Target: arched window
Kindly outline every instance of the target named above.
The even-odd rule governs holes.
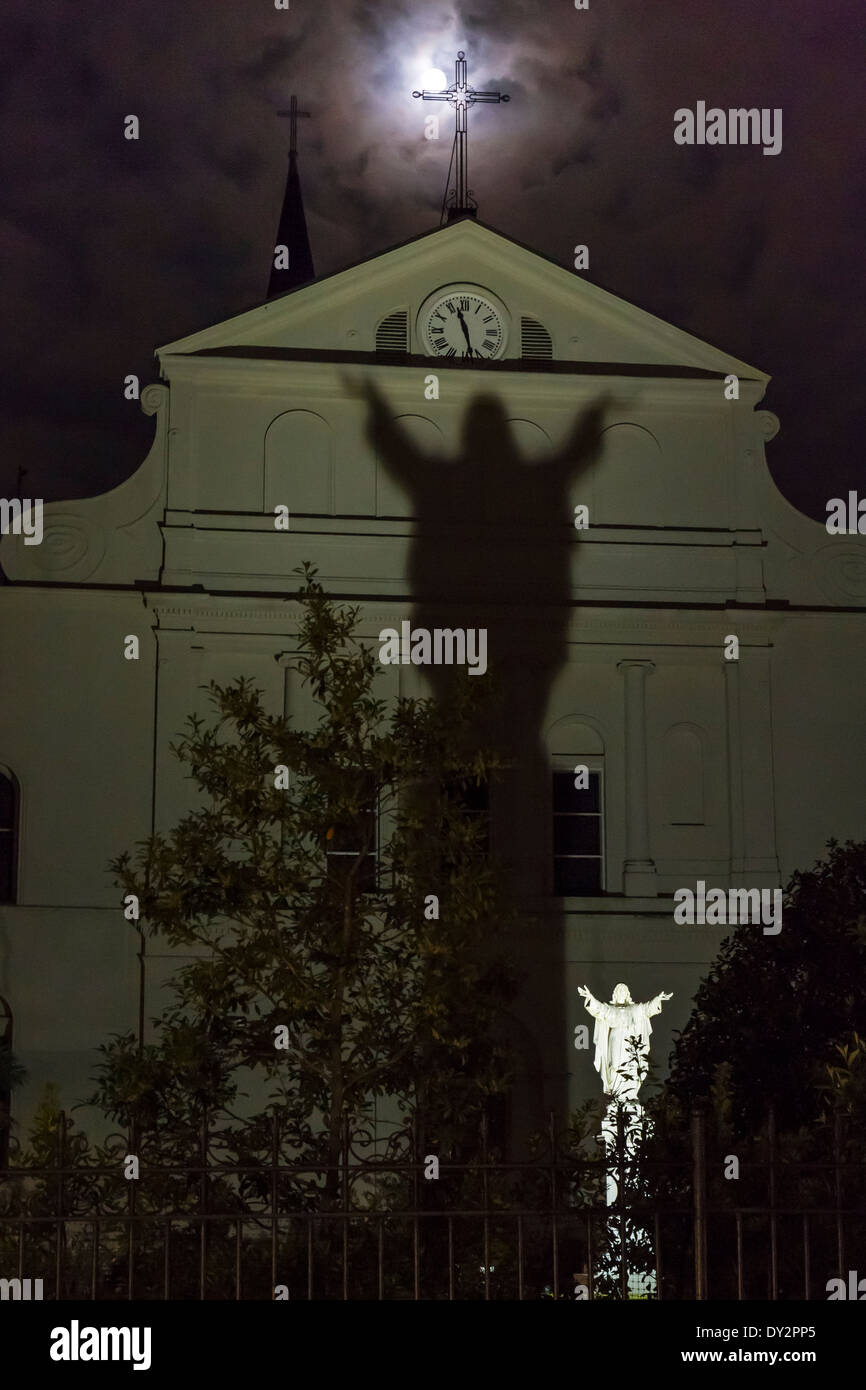
[[[290,514],[328,515],[334,512],[334,480],[332,431],[327,421],[313,411],[295,409],[282,413],[270,423],[265,436],[264,512],[272,513],[277,505],[287,505]]]
[[[551,441],[546,431],[532,421],[516,418],[507,420],[511,438],[522,459],[529,463],[542,463],[549,457],[551,450]]]
[[[659,442],[648,429],[633,422],[621,421],[607,427],[600,435],[598,442],[600,453],[592,469],[596,481],[594,523],[624,525],[664,525],[670,505],[669,493],[662,481],[662,454]]]
[[[403,483],[379,455],[376,464],[376,485],[377,489],[376,512],[378,517],[410,517],[413,511],[410,495]],[[443,435],[438,425],[426,417],[416,414],[407,414],[395,417],[395,423],[412,444],[418,448],[422,454],[440,457],[444,451]]]
[[[18,821],[18,787],[13,775],[6,769],[0,767],[0,903],[13,903],[16,899]]]

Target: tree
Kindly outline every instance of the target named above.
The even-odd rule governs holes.
[[[687,1103],[709,1097],[718,1067],[728,1067],[729,1104],[735,1132],[749,1132],[761,1126],[771,1103],[780,1128],[795,1128],[822,1113],[822,1087],[837,1043],[847,1040],[852,1032],[866,1032],[866,843],[829,841],[827,858],[808,871],[795,873],[785,893],[781,933],[767,937],[754,925],[741,925],[723,943],[717,960],[698,990],[692,1015],[677,1041],[668,1086],[676,1097]]]
[[[800,1214],[832,1209],[840,1197],[835,1185],[838,1171],[846,1209],[863,1209],[866,1173],[862,1165],[862,1135],[866,1119],[866,1071],[863,1040],[866,1017],[866,844],[828,842],[828,856],[809,871],[795,873],[785,892],[781,933],[767,937],[755,925],[741,924],[723,944],[715,963],[698,990],[692,1015],[676,1042],[670,1074],[660,1093],[646,1103],[653,1130],[641,1150],[648,1199],[656,1207],[687,1212],[692,1202],[690,1116],[696,1106],[703,1112],[708,1204],[717,1214],[709,1220],[709,1281],[711,1298],[735,1298],[742,1276],[747,1297],[770,1297],[770,1240],[767,1214],[773,1177],[776,1205]],[[664,1297],[693,1297],[692,1227],[688,1218],[664,1218]],[[779,1298],[802,1298],[804,1288],[803,1231],[799,1215],[778,1222],[775,1269]],[[837,1270],[836,1230],[816,1216],[809,1225],[812,1297]],[[753,1211],[742,1217],[738,1236],[732,1210]]]
[[[488,780],[497,765],[495,753],[475,740],[484,701],[477,680],[456,682],[447,706],[422,699],[400,699],[389,709],[372,688],[381,669],[377,651],[354,635],[359,611],[328,602],[311,566],[304,565],[297,653],[290,662],[308,684],[322,715],[312,730],[265,710],[260,693],[244,677],[227,686],[210,685],[216,722],[192,716],[175,751],[203,793],[203,804],[184,817],[169,835],[156,835],[112,865],[124,894],[139,898],[141,930],[193,954],[169,982],[173,999],[156,1022],[156,1040],[143,1045],[131,1032],[104,1046],[95,1103],[137,1134],[157,1141],[163,1160],[207,1119],[210,1146],[229,1156],[268,1146],[273,1115],[294,1157],[331,1166],[327,1195],[336,1197],[344,1125],[352,1138],[365,1132],[373,1099],[388,1096],[405,1121],[413,1116],[445,1144],[476,1129],[487,1097],[507,1084],[505,1058],[495,1035],[497,1018],[513,991],[512,973],[495,945],[509,915],[501,876],[481,851],[482,827],[467,813],[461,788]],[[238,1115],[247,1084],[247,1116]]]
[[[11,1096],[13,1089],[23,1084],[27,1077],[26,1070],[12,1051],[11,1038],[11,1013],[5,1000],[0,996],[0,1004],[3,1010],[0,1017],[5,1020],[5,1025],[0,1034],[0,1171],[7,1166],[11,1133],[11,1120],[10,1116]]]

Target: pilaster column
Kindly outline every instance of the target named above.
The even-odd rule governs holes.
[[[730,880],[732,884],[740,884],[745,865],[744,852],[745,841],[743,817],[744,813],[742,760],[742,734],[740,708],[739,661],[723,660],[725,682],[726,706],[730,858],[729,863]]]
[[[655,864],[650,856],[646,732],[645,689],[646,677],[655,669],[652,660],[625,660],[618,663],[618,669],[624,673],[625,685],[626,814],[626,852],[624,868],[624,892],[626,896],[653,896],[657,893]]]
[[[781,879],[775,832],[775,798],[769,640],[761,634],[751,636],[752,645],[746,645],[741,634],[739,660],[724,660],[726,692],[729,815],[730,821],[730,886],[777,887]]]

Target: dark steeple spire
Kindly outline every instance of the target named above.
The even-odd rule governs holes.
[[[267,298],[278,296],[315,277],[303,205],[297,159],[297,118],[309,116],[307,111],[298,111],[297,97],[292,96],[289,111],[280,111],[277,115],[290,117],[290,140],[289,163],[285,192],[272,262]]]

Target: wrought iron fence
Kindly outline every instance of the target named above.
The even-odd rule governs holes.
[[[827,1161],[790,1163],[780,1154],[771,1115],[763,1158],[744,1165],[735,1183],[722,1178],[726,1155],[708,1155],[704,1116],[697,1111],[682,1159],[654,1163],[630,1150],[621,1113],[615,1147],[596,1158],[568,1148],[551,1121],[543,1148],[526,1162],[489,1161],[485,1147],[473,1163],[440,1161],[439,1178],[411,1145],[401,1158],[358,1157],[345,1131],[338,1164],[314,1166],[284,1159],[276,1121],[268,1154],[244,1163],[214,1163],[206,1122],[198,1138],[198,1159],[178,1166],[142,1162],[138,1179],[125,1180],[120,1163],[97,1167],[70,1150],[66,1117],[60,1116],[54,1165],[40,1168],[7,1168],[0,1176],[0,1279],[44,1279],[45,1297],[59,1299],[537,1299],[541,1298],[824,1299],[827,1278],[846,1277],[849,1254],[856,1258],[866,1232],[866,1163],[846,1161],[840,1123],[832,1134]]]

